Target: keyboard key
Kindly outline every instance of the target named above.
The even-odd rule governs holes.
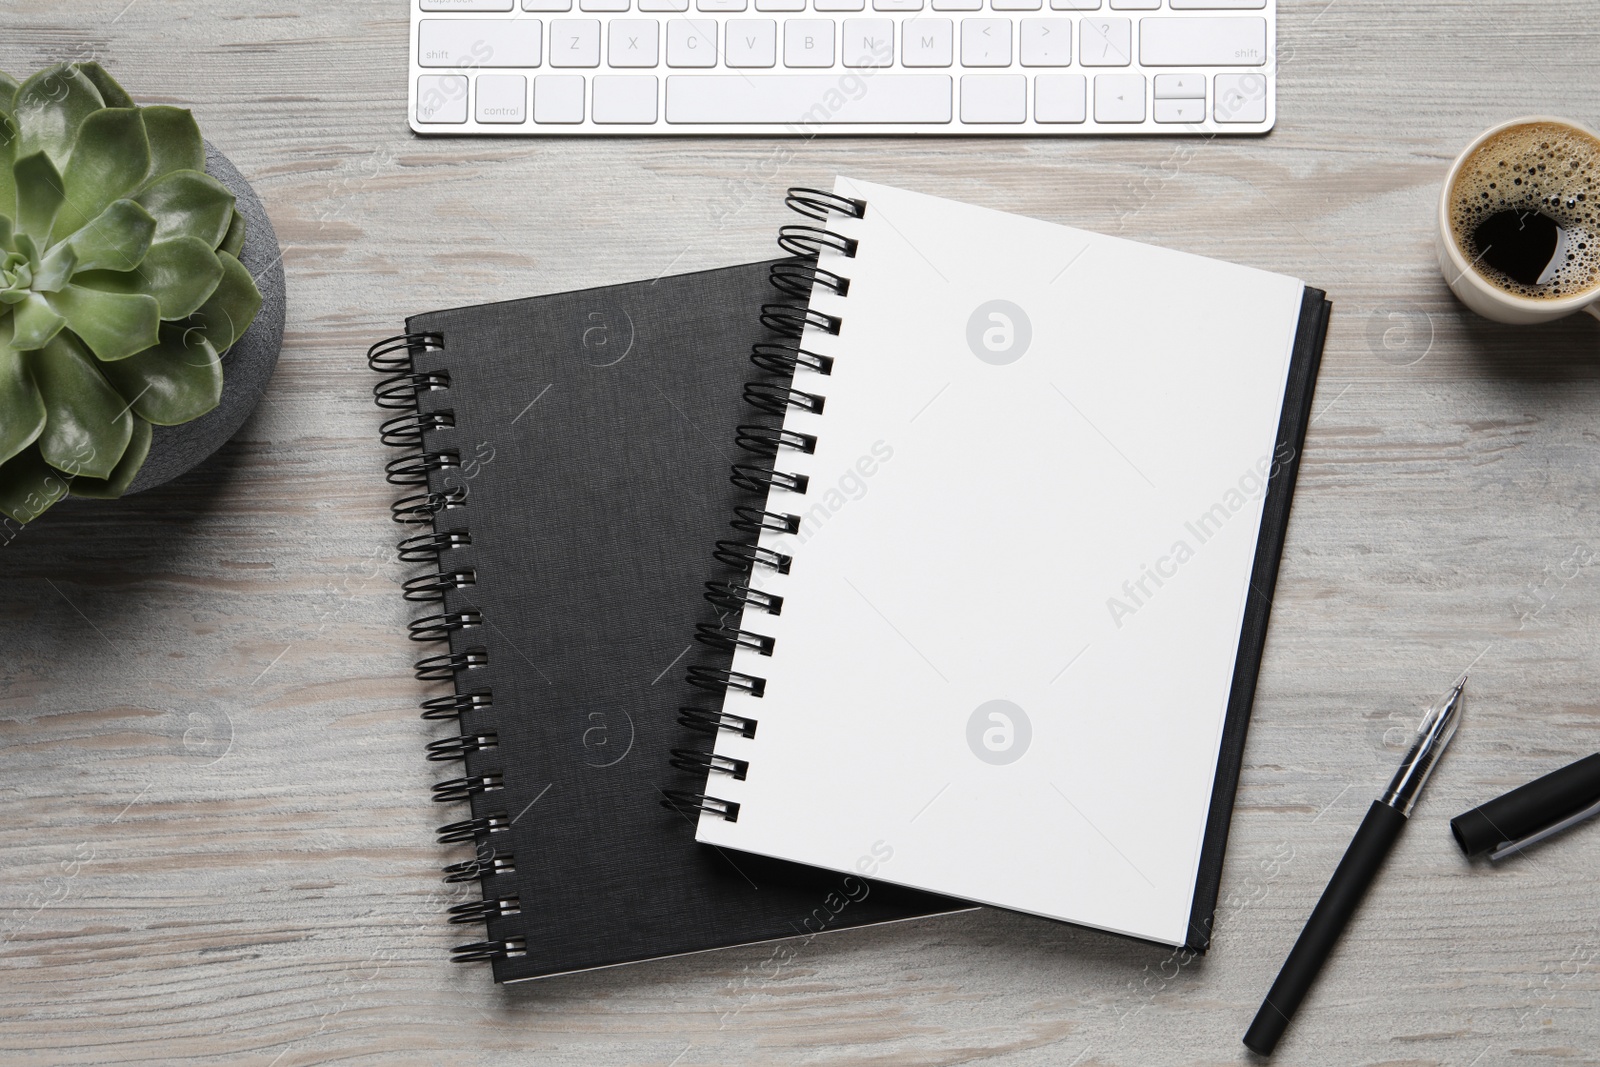
[[[1267,52],[1265,20],[1257,17],[1177,18],[1147,17],[1140,22],[1140,61],[1147,66],[1259,66],[1265,64]]]
[[[592,120],[600,124],[634,124],[655,122],[657,117],[657,78],[653,75],[595,75],[592,80]]]
[[[776,65],[776,24],[773,20],[739,19],[726,22],[725,64],[733,68],[770,68]]]
[[[527,80],[523,75],[485,75],[477,76],[475,118],[479,123],[494,124],[519,124],[526,121]]]
[[[1110,8],[1114,10],[1155,10],[1160,8],[1162,0],[1110,0]]]
[[[844,12],[864,10],[865,6],[864,0],[813,0],[813,9],[819,12]]]
[[[743,12],[747,9],[748,0],[696,0],[696,9],[705,12]]]
[[[1092,11],[1099,10],[1102,0],[1050,0],[1050,7],[1055,10]]]
[[[600,23],[596,20],[550,20],[551,45],[550,50],[550,67],[593,68],[599,66],[600,52]]]
[[[1159,99],[1204,99],[1206,94],[1205,75],[1193,74],[1161,74],[1154,77],[1154,98]]]
[[[1257,123],[1266,121],[1267,82],[1263,75],[1251,73],[1239,74],[1217,74],[1215,80],[1215,120],[1220,123]]]
[[[579,5],[581,11],[588,12],[627,12],[630,8],[630,0],[580,0]]]
[[[569,12],[572,8],[572,0],[522,0],[522,10],[532,12]]]
[[[584,120],[585,78],[580,75],[540,75],[534,79],[533,99],[535,123],[552,124],[571,124],[580,123]]]
[[[667,77],[666,116],[667,123],[731,124],[740,123],[791,124],[804,129],[819,125],[881,123],[938,124],[951,121],[951,78],[947,75],[878,75],[871,78],[868,91],[856,96],[841,93],[839,74],[778,74],[749,77],[741,75],[682,75]]]
[[[1094,116],[1097,123],[1135,123],[1145,121],[1145,77],[1139,74],[1101,74],[1095,76],[1095,93]]]
[[[689,8],[689,0],[639,0],[639,10],[644,13],[686,12]]]
[[[418,41],[420,66],[427,67],[484,68],[489,67],[526,67],[540,65],[541,25],[538,20],[444,20],[428,19],[420,21]]]
[[[1132,59],[1132,28],[1130,19],[1115,17],[1084,18],[1080,22],[1080,62],[1086,66],[1129,66]]]
[[[756,0],[756,10],[766,12],[800,12],[805,10],[805,0]]]
[[[1026,18],[1019,22],[1019,47],[1020,61],[1023,66],[1050,67],[1063,67],[1071,64],[1071,20],[1064,18]]]
[[[1026,77],[1022,75],[964,75],[961,79],[961,120],[965,123],[1020,123],[1026,120]]]
[[[833,40],[834,21],[830,20],[790,20],[784,22],[784,65],[790,67],[831,67],[834,59]]]
[[[916,18],[907,20],[902,25],[902,63],[908,67],[950,67],[953,60],[953,28],[951,20],[938,18]]]
[[[609,40],[608,63],[612,68],[652,68],[657,65],[659,48],[659,23],[655,20],[628,20],[610,20],[608,27]]]
[[[873,0],[873,9],[879,11],[921,11],[924,5],[922,0]]]
[[[856,68],[892,67],[894,54],[893,43],[894,19],[845,19],[842,24],[841,37],[842,62],[845,67]]]
[[[1153,109],[1154,120],[1158,123],[1202,123],[1205,118],[1205,99],[1155,99]]]
[[[1169,7],[1173,10],[1259,10],[1266,8],[1266,0],[1170,0]]]
[[[417,123],[422,124],[457,124],[467,122],[467,78],[459,75],[428,75],[418,77],[417,102]]]
[[[667,66],[680,68],[711,67],[716,65],[718,27],[715,20],[687,19],[668,20],[667,57]]]
[[[420,9],[425,12],[450,11],[481,12],[510,12],[513,8],[512,0],[421,0]]]
[[[1083,123],[1086,118],[1086,101],[1085,76],[1081,74],[1040,74],[1034,78],[1035,98],[1035,121],[1042,123]]]
[[[932,8],[937,11],[977,11],[982,9],[982,0],[932,0]]]
[[[1011,65],[1011,22],[1007,19],[963,19],[961,31],[961,64],[968,67],[1004,67]]]
[[[991,0],[990,6],[993,11],[1033,11],[1042,9],[1042,0]]]

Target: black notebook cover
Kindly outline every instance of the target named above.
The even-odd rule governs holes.
[[[704,582],[718,568],[710,556],[742,494],[729,481],[737,425],[765,421],[741,399],[753,344],[777,339],[760,323],[760,307],[773,298],[766,262],[650,281],[416,316],[376,365],[392,372],[376,392],[403,413],[389,425],[385,440],[408,449],[390,467],[392,481],[413,486],[396,516],[416,523],[409,558],[425,560],[406,589],[412,598],[438,597],[412,635],[437,641],[418,673],[439,680],[429,705],[444,720],[429,757],[441,761],[440,810],[454,825],[456,881],[481,880],[483,900],[451,909],[465,936],[489,936],[457,955],[492,960],[496,981],[513,981],[966,908],[941,897],[696,844],[691,819],[662,805],[663,791],[703,788],[704,775],[672,769],[670,749],[693,745],[696,735],[678,722],[679,706],[707,706],[706,694],[684,682],[685,643],[704,614]]]
[[[1332,305],[1322,290],[1307,287],[1304,293],[1285,391],[1227,708],[1209,812],[1203,842],[1186,948],[1203,953],[1209,948],[1227,840],[1250,717],[1304,439],[1311,416],[1311,408]]]

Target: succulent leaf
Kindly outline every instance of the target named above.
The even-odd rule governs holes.
[[[8,252],[12,250],[14,230],[12,219],[0,213],[0,252]],[[0,260],[4,260],[4,256],[0,256]]]
[[[112,202],[99,216],[44,257],[45,265],[64,248],[72,251],[75,265],[73,269],[80,272],[103,270],[127,271],[137,268],[146,256],[154,238],[156,227],[155,219],[133,200],[122,199]]]
[[[247,226],[244,216],[238,211],[236,207],[227,233],[217,251],[226,252],[238,259],[242,254],[247,232]]]
[[[16,208],[16,182],[13,171],[18,140],[14,119],[7,114],[0,112],[0,216],[14,219]]]
[[[52,233],[53,241],[65,239],[99,216],[109,204],[134,192],[143,182],[150,165],[150,148],[139,110],[106,108],[94,113],[83,123],[63,175],[64,202],[57,216]]]
[[[41,348],[59,333],[65,325],[65,318],[53,309],[43,295],[29,292],[21,302],[13,306],[13,326],[15,332],[10,345],[20,351],[29,351]]]
[[[69,478],[52,468],[45,462],[36,446],[30,446],[0,466],[0,512],[15,521],[24,524],[34,521],[48,508],[67,495]]]
[[[157,425],[174,425],[188,422],[213,409],[220,400],[224,374],[218,352],[204,335],[179,323],[162,324],[159,343],[126,359],[100,365],[101,371],[141,418]]]
[[[223,276],[215,291],[198,312],[186,321],[185,325],[200,332],[219,353],[225,353],[243,334],[258,313],[262,302],[261,295],[247,269],[234,256],[218,251],[217,256],[223,268]]]
[[[40,350],[29,352],[25,358],[28,371],[44,400],[47,411],[47,425],[36,442],[42,458],[54,468],[65,473],[104,479],[111,475],[125,451],[132,435],[134,419],[125,400],[98,371],[97,362],[78,340],[69,334],[61,334]]]
[[[130,486],[149,453],[153,434],[151,424],[141,418],[133,417],[133,434],[122,457],[115,469],[107,479],[97,479],[81,476],[74,479],[71,484],[71,495],[99,499],[114,499],[122,496]]]
[[[35,441],[45,427],[46,413],[44,403],[25,367],[22,354],[11,345],[11,324],[0,320],[0,463],[5,463]]]
[[[19,160],[14,164],[13,171],[17,185],[17,213],[15,220],[19,232],[43,242],[49,233],[64,198],[63,182],[57,169],[45,153],[37,152]]]
[[[150,150],[150,165],[146,180],[150,181],[170,173],[183,170],[205,171],[205,152],[203,138],[190,110],[167,106],[150,106],[139,110],[146,129]]]
[[[207,243],[208,248],[216,249],[226,234],[234,207],[234,196],[216,180],[201,172],[190,170],[169,173],[145,185],[134,197],[157,221],[156,240],[182,236],[195,237]]]
[[[59,167],[64,166],[83,122],[94,112],[106,107],[104,99],[91,80],[74,66],[58,65],[38,72],[21,85],[16,95],[13,113],[18,120],[20,139],[17,156],[23,158],[42,151]]]
[[[101,94],[107,108],[131,108],[136,106],[133,100],[113,77],[97,62],[84,62],[73,65],[94,84]]]
[[[67,325],[101,361],[114,361],[126,359],[156,343],[160,324],[160,307],[156,298],[142,294],[109,293],[72,284],[46,297],[54,309],[66,319]]]
[[[78,270],[76,252],[70,244],[58,244],[48,252],[33,273],[31,288],[36,293],[54,292],[64,287]]]
[[[3,71],[0,71],[0,112],[10,113],[13,109],[15,96],[19,85],[14,79]]]
[[[126,272],[100,271],[80,273],[74,277],[74,284],[105,292],[126,293],[144,293],[156,298],[160,306],[160,318],[165,321],[183,320],[194,314],[212,296],[223,276],[223,268],[217,256],[200,240],[185,237],[154,243],[138,269]]]

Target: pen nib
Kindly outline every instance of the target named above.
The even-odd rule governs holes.
[[[1420,724],[1413,743],[1383,798],[1384,802],[1409,815],[1421,791],[1455,733],[1464,707],[1464,688],[1468,677],[1464,674],[1446,694],[1430,708]]]

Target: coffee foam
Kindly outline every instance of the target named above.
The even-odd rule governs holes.
[[[1557,299],[1589,291],[1600,285],[1600,140],[1566,125],[1540,122],[1513,127],[1498,133],[1476,149],[1462,165],[1452,187],[1450,213],[1451,231],[1458,248],[1476,271],[1507,293],[1537,299]],[[1534,210],[1554,220],[1568,235],[1565,260],[1544,285],[1525,285],[1480,261],[1471,235],[1486,218],[1505,210]]]

